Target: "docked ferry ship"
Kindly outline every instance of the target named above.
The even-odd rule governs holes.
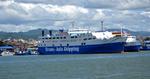
[[[39,39],[38,50],[39,54],[45,55],[56,54],[88,54],[105,53],[117,53],[124,51],[124,47],[126,39],[126,37],[113,35],[112,32],[104,31],[92,31],[84,29],[75,29],[73,30],[51,30],[50,29],[49,34],[45,34],[43,30],[42,32],[42,36]]]

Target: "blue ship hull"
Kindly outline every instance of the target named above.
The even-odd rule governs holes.
[[[126,43],[122,42],[118,42],[116,43],[101,44],[99,45],[91,45],[77,46],[67,46],[69,47],[65,46],[61,46],[49,47],[38,47],[38,50],[39,54],[44,55],[60,54],[90,54],[105,53],[119,53],[123,51],[124,51],[124,44]]]
[[[139,50],[150,50],[150,46],[144,46]]]
[[[136,45],[132,46],[125,46],[124,49],[125,52],[133,52],[140,51],[140,49],[141,45]]]

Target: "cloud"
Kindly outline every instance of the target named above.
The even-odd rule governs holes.
[[[34,27],[30,26],[20,25],[6,24],[0,24],[0,31],[11,32],[23,32],[34,29]]]
[[[30,3],[42,3],[47,4],[58,5],[62,6],[63,5],[72,5],[79,6],[87,8],[101,8],[105,9],[109,8],[116,9],[143,9],[150,8],[150,0],[15,0],[19,2]]]
[[[140,14],[150,18],[150,11],[148,12],[143,12]]]
[[[62,20],[67,18],[68,19],[75,19],[79,17],[76,17],[84,14],[87,14],[89,10],[84,8],[71,5],[60,6],[48,4],[47,5],[43,4],[37,4],[25,3],[21,3],[13,2],[8,5],[5,5],[5,8],[1,8],[0,13],[0,15],[4,16],[0,19],[1,20],[0,23],[4,23],[5,24],[10,23],[14,23],[18,24],[24,22],[34,21],[39,20],[46,20],[57,19],[55,20],[59,19],[63,19]],[[15,18],[15,22],[14,20]]]
[[[150,0],[124,0],[124,2],[122,2],[120,6],[122,5],[122,9],[133,9],[131,10],[136,9],[145,9],[150,8],[150,4],[149,6],[150,2]],[[119,6],[118,7],[119,9]]]
[[[40,4],[38,3],[42,4],[40,3],[45,4],[57,5],[61,6],[68,5],[78,5],[83,6],[86,0],[14,0],[17,2],[25,3],[29,3]]]
[[[97,29],[101,30],[100,29],[100,21],[104,19],[104,24],[106,28],[119,28],[122,26],[131,30],[137,31],[140,30],[145,30],[146,28],[150,28],[150,22],[149,24],[150,16],[150,10],[149,12],[150,5],[147,4],[149,4],[149,0],[121,0],[73,0],[75,1],[69,0],[14,0],[16,1],[10,0],[1,0],[0,3],[0,17],[1,15],[0,22],[0,31],[12,31],[14,32],[32,30],[32,29],[41,28],[55,29],[66,28],[64,29],[72,28],[71,26],[71,22],[75,22],[75,26],[78,28],[85,28],[89,29],[90,28],[94,30]],[[11,30],[12,28],[16,30]]]

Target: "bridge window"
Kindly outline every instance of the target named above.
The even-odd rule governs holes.
[[[96,39],[96,37],[93,37],[93,39]]]
[[[74,37],[77,38],[77,36]]]
[[[74,36],[71,36],[71,38],[74,38]]]
[[[81,43],[82,46],[87,44],[85,43]]]
[[[77,38],[77,36],[71,36],[71,38]]]

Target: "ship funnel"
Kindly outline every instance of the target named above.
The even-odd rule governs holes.
[[[42,30],[42,36],[44,36],[44,30]]]
[[[65,30],[60,29],[62,30],[59,30],[59,32],[63,32]]]
[[[52,30],[49,30],[49,35],[52,36]]]

